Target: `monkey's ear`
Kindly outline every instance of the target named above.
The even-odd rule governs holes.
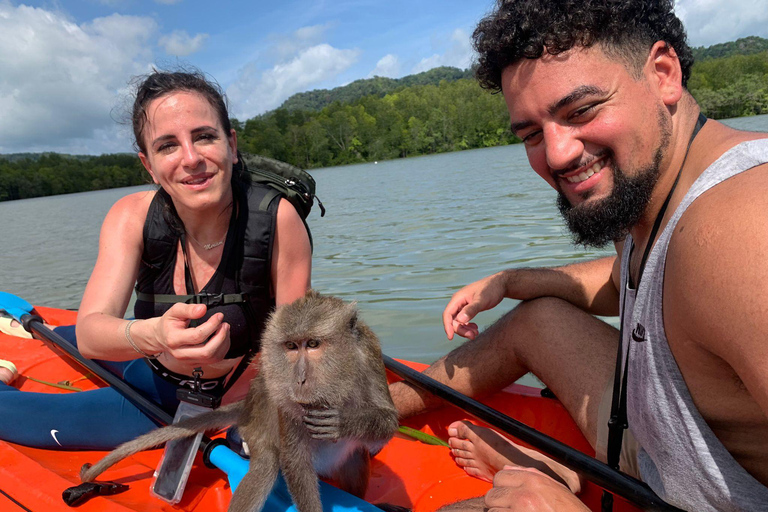
[[[356,336],[358,335],[358,312],[356,309],[352,309],[350,317],[348,321],[348,328],[351,333]]]

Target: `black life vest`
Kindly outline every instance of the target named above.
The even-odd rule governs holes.
[[[201,293],[190,295],[177,295],[173,293],[173,277],[179,241],[184,232],[171,226],[181,225],[167,193],[161,188],[156,194],[149,208],[143,234],[144,246],[136,285],[137,301],[134,311],[137,319],[160,316],[175,303],[205,303],[209,311],[198,323],[221,309],[232,327],[230,338],[231,346],[225,358],[234,358],[259,350],[259,340],[267,317],[275,305],[271,287],[271,259],[275,235],[277,210],[281,193],[270,187],[254,183],[244,190],[238,186],[232,186],[235,206],[221,262],[210,282]],[[241,324],[237,330],[233,324]]]

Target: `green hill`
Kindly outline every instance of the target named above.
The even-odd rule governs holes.
[[[748,36],[750,37],[741,38],[734,41],[718,44],[707,47],[697,47],[693,48],[693,53],[695,62],[699,62],[711,59],[718,58],[728,57],[736,55],[751,55],[763,52],[768,50],[768,39],[763,38],[756,36]]]
[[[419,85],[438,85],[442,80],[451,81],[472,77],[472,71],[443,66],[420,73],[396,79],[376,76],[374,78],[357,80],[346,85],[330,89],[323,89],[293,94],[278,108],[290,111],[300,110],[316,112],[335,102],[348,103],[366,96],[372,96],[382,97],[400,87],[409,87]]]

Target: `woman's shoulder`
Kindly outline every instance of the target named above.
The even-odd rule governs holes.
[[[114,203],[106,217],[103,226],[108,227],[128,229],[142,229],[145,222],[150,205],[156,194],[155,189],[133,193],[123,197]]]

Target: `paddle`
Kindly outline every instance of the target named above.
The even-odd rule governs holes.
[[[62,350],[70,357],[112,387],[148,416],[164,425],[170,424],[174,419],[171,415],[130,385],[95,362],[84,357],[67,341],[44,324],[41,318],[33,313],[33,306],[26,301],[14,295],[0,291],[0,311],[4,310],[23,325],[25,329],[44,341],[49,343]],[[218,468],[226,474],[233,493],[248,468],[249,462],[243,459],[227,447],[222,439],[212,440],[204,435],[200,447],[204,454],[205,465]],[[382,512],[378,507],[321,481],[320,489],[325,511],[332,512]],[[264,507],[263,512],[285,512],[292,508],[293,502],[281,477],[276,483]],[[115,492],[106,484],[103,488],[91,487],[92,494],[107,494]],[[73,506],[80,503],[74,501],[69,505]],[[91,496],[86,496],[81,502],[85,500]]]
[[[136,389],[101,366],[97,362],[83,357],[75,347],[62,337],[44,324],[41,318],[33,313],[33,306],[23,299],[6,292],[0,292],[0,310],[4,310],[23,325],[25,329],[42,340],[51,343],[57,348],[63,351],[82,366],[111,386],[145,414],[160,424],[166,425],[172,423],[173,417],[154,402],[146,398]]]
[[[555,460],[570,468],[601,487],[628,500],[644,509],[669,511],[681,510],[663,501],[644,483],[611,468],[607,465],[496,410],[464,395],[445,385],[387,356],[383,355],[385,366],[391,371],[408,382],[460,408],[486,423],[511,435],[550,455]]]

